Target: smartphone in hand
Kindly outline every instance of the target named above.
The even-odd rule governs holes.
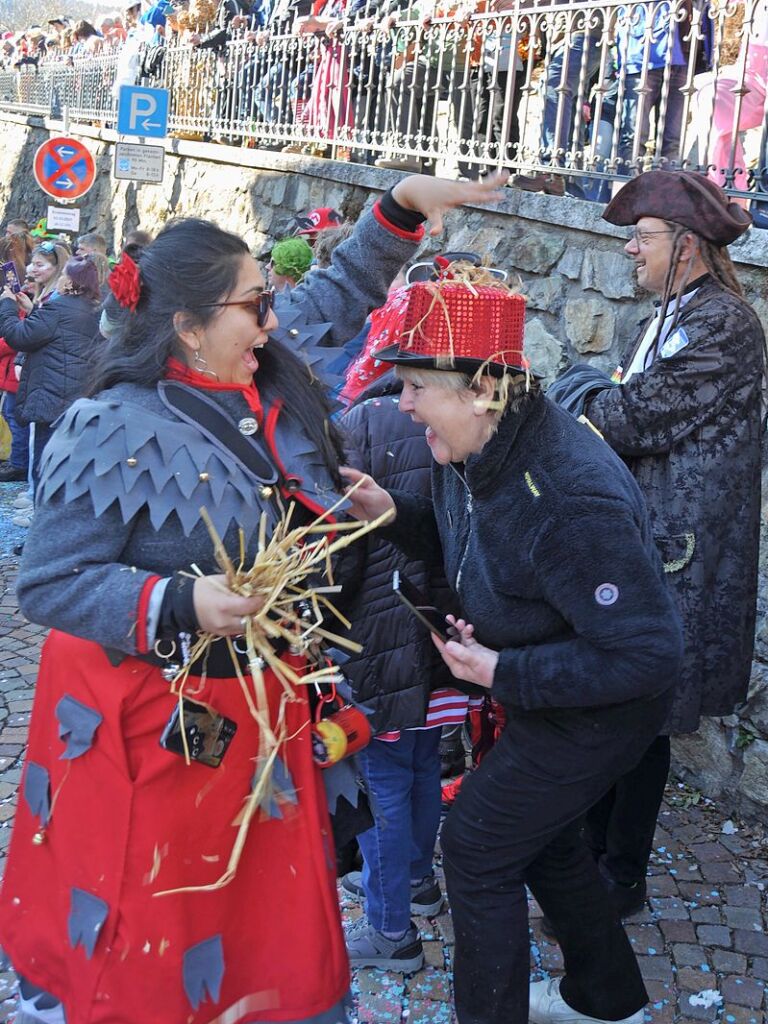
[[[445,615],[432,605],[430,605],[425,595],[403,574],[399,570],[395,570],[392,579],[393,590],[399,599],[417,619],[421,622],[423,626],[444,642],[449,641],[448,626]]]
[[[14,294],[18,294],[21,290],[21,284],[19,280],[15,265],[12,261],[0,263],[0,272],[2,275],[2,288],[8,287]]]

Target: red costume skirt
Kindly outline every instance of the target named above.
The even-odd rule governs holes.
[[[336,894],[334,853],[322,781],[311,752],[306,696],[287,705],[288,740],[282,749],[284,798],[279,793],[269,815],[258,812],[251,824],[234,881],[215,891],[156,895],[159,891],[211,884],[224,873],[237,835],[237,820],[252,789],[259,734],[236,679],[189,680],[187,695],[237,722],[237,731],[218,769],[184,759],[160,746],[159,738],[177,703],[159,669],[130,657],[115,669],[99,646],[53,630],[45,644],[31,725],[27,762],[0,903],[0,942],[19,972],[63,1001],[68,1024],[240,1024],[263,1021],[297,1021],[323,1012],[344,997],[350,982]],[[271,673],[265,675],[269,700],[276,703],[283,688]]]

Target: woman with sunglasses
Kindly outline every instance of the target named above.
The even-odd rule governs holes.
[[[247,660],[221,641],[191,665],[184,696],[199,706],[198,737],[217,733],[216,756],[202,759],[186,715],[182,721],[194,756],[186,763],[172,682],[200,630],[241,644],[247,619],[260,609],[261,600],[229,591],[200,511],[204,507],[233,559],[252,564],[263,518],[268,534],[289,504],[294,525],[313,519],[337,501],[341,449],[320,382],[277,336],[298,347],[324,323],[337,346],[358,330],[369,308],[382,303],[389,281],[417,247],[428,212],[437,231],[441,208],[495,197],[494,187],[412,178],[403,180],[358,222],[354,235],[336,250],[331,268],[311,275],[275,311],[258,264],[240,239],[203,220],[172,222],[133,261],[124,258],[110,283],[121,306],[121,323],[100,351],[90,398],[77,401],[59,424],[43,460],[38,509],[27,544],[17,593],[26,617],[53,627],[43,652],[22,793],[0,903],[0,942],[22,978],[19,1024],[58,1021],[74,1024],[161,1022],[165,1024],[345,1024],[349,977],[336,893],[331,834],[321,775],[313,759],[306,687],[291,691],[272,789],[236,851],[241,815],[259,771],[260,727],[250,713],[231,658],[250,681]],[[263,668],[264,690],[274,718],[285,690],[271,669]],[[223,877],[238,849],[234,877]],[[280,646],[276,657],[296,658]]]

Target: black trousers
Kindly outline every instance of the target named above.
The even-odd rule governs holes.
[[[457,1014],[460,1024],[528,1024],[529,954],[526,883],[555,928],[567,971],[560,990],[569,1006],[592,1017],[616,1020],[632,1015],[646,1003],[647,995],[632,948],[614,909],[607,898],[596,865],[580,833],[581,818],[641,756],[662,725],[671,700],[670,692],[652,699],[597,709],[574,709],[532,713],[512,711],[499,741],[465,782],[442,830],[441,847],[456,936],[454,975]]]
[[[670,736],[659,736],[650,745],[636,766],[617,780],[615,784],[587,814],[585,836],[595,859],[599,859],[611,878],[624,885],[632,885],[643,880],[646,876],[658,816],[670,767]]]

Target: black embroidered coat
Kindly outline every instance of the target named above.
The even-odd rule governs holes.
[[[601,392],[588,404],[587,415],[609,443],[626,460],[646,499],[655,536],[683,619],[685,638],[684,665],[668,727],[673,733],[695,732],[701,715],[726,715],[746,697],[751,668],[756,612],[760,514],[760,446],[764,423],[761,407],[765,368],[765,335],[754,310],[709,278],[681,312],[678,322],[689,342],[672,356],[657,358],[648,369],[631,377],[625,384]],[[623,364],[629,366],[639,339]]]

